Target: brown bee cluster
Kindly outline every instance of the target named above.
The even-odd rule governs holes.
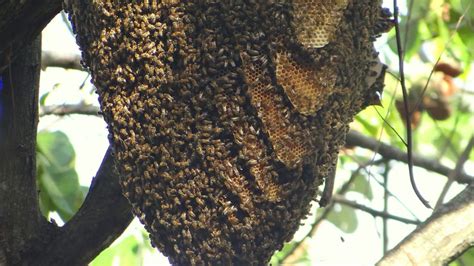
[[[335,34],[341,20],[344,15],[344,12],[348,4],[349,0],[292,0],[293,9],[294,23],[297,40],[305,47],[310,48],[322,48],[335,38]]]
[[[373,37],[380,33],[373,29],[381,15],[380,3],[375,4],[370,0],[346,1],[261,1],[209,0],[187,1],[172,0],[154,1],[69,0],[66,4],[82,50],[84,64],[89,68],[98,91],[101,108],[109,129],[111,142],[124,193],[132,205],[134,214],[144,223],[153,244],[176,265],[214,264],[259,265],[268,262],[275,250],[281,249],[284,242],[290,240],[309,210],[311,201],[316,199],[318,187],[335,167],[339,147],[343,144],[349,123],[355,114],[367,105],[367,101],[376,91],[366,77],[381,75],[374,68],[378,58],[372,46]],[[310,8],[311,12],[305,14],[305,8]]]

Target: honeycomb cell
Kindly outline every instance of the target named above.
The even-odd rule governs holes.
[[[282,103],[282,96],[278,93],[269,76],[268,71],[262,68],[263,63],[256,61],[252,61],[248,55],[242,53],[243,69],[248,87],[248,93],[250,96],[252,105],[256,108],[258,114],[263,123],[265,131],[270,141],[278,159],[289,168],[293,169],[300,166],[304,157],[311,153],[311,147],[304,135],[304,131],[300,124],[290,122],[290,116],[291,110]]]
[[[304,115],[314,115],[327,101],[328,96],[332,94],[336,91],[335,87],[336,77],[333,70],[328,66],[324,66],[317,69],[315,65],[309,60],[298,60],[291,56],[288,51],[277,52],[276,61],[276,76],[278,84],[282,86],[287,96],[292,104],[298,112]]]
[[[340,22],[349,0],[293,0],[293,22],[294,28],[298,42],[307,48],[321,48],[333,40],[335,32]]]
[[[276,180],[277,175],[272,164],[268,159],[270,156],[268,153],[264,143],[260,140],[256,134],[255,129],[251,128],[247,123],[240,122],[235,124],[235,130],[233,131],[234,137],[241,140],[242,148],[240,152],[243,157],[248,158],[248,165],[250,173],[255,180],[258,187],[263,193],[264,198],[272,202],[280,201],[281,197],[281,188]]]

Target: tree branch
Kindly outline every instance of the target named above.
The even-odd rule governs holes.
[[[118,182],[118,175],[115,170],[110,147],[105,156],[96,176],[93,180],[88,194],[83,204],[79,210],[70,221],[63,226],[55,237],[41,252],[38,257],[32,258],[31,265],[85,265],[98,255],[101,251],[110,245],[126,228],[133,219],[129,202],[123,197],[120,186]]]
[[[26,251],[25,244],[39,235],[41,225],[46,224],[39,211],[38,198],[36,183],[36,161],[35,155],[38,114],[38,95],[40,67],[41,38],[39,35],[33,43],[29,45],[17,55],[17,59],[0,75],[3,81],[3,86],[0,90],[0,265],[16,265],[24,254],[19,254]]]
[[[356,131],[350,130],[347,136],[346,141],[346,146],[356,146],[364,148],[369,149],[378,153],[385,158],[388,159],[400,161],[407,163],[407,154],[399,149],[396,148],[378,141],[372,138],[367,137]],[[417,154],[413,154],[413,161],[414,165],[440,174],[447,176],[454,170],[450,168],[441,164],[437,161],[429,159]],[[460,183],[466,183],[466,184],[474,182],[474,177],[467,174],[463,171],[460,171],[459,175],[456,176],[456,181]]]
[[[99,107],[93,105],[83,104],[67,104],[63,105],[57,105],[43,106],[40,108],[39,115],[40,116],[52,115],[63,116],[74,114],[89,115],[99,116],[100,115],[100,111]]]
[[[316,231],[319,225],[322,221],[326,219],[333,209],[335,204],[335,200],[331,200],[328,205],[324,207],[323,213],[315,218],[311,227],[310,231],[299,241],[294,244],[286,253],[283,257],[276,262],[276,265],[286,265],[288,260],[291,256],[297,250],[301,247],[305,239],[313,235]],[[349,180],[340,187],[336,193],[340,195],[344,195],[350,188],[351,184],[354,182],[357,177],[359,172],[366,167],[370,165],[375,165],[381,162],[377,161],[370,161],[364,164],[360,164],[358,169],[353,172]]]
[[[443,189],[438,198],[437,202],[435,206],[435,209],[439,207],[443,203],[444,199],[452,184],[458,175],[459,175],[463,168],[465,163],[469,158],[469,156],[474,145],[474,136],[471,136],[470,140],[469,141],[457,162],[455,167],[454,170],[449,173],[447,182],[443,188]]]
[[[474,244],[474,184],[470,184],[456,197],[446,204],[441,206],[432,216],[393,249],[376,264],[380,266],[393,265],[444,265],[463,252]]]
[[[3,41],[0,41],[0,73],[14,60],[14,57],[17,53],[25,48],[25,44],[29,44],[42,30],[56,14],[61,11],[62,0],[45,0],[41,1],[33,0],[14,1],[8,0],[0,0],[0,39]]]
[[[84,70],[80,62],[82,57],[78,54],[73,54],[69,53],[67,54],[47,51],[43,51],[42,54],[42,68],[51,67],[58,67],[63,68],[80,70]]]
[[[352,208],[360,210],[370,214],[375,217],[379,217],[386,218],[398,221],[403,223],[410,224],[421,224],[418,221],[390,214],[390,213],[379,211],[353,201],[347,199],[341,195],[333,195],[333,200],[334,202],[348,206]]]

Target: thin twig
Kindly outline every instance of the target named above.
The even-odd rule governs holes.
[[[465,16],[470,9],[471,7],[472,1],[467,7],[464,12],[459,18],[455,27],[454,31],[450,36],[445,45],[445,46],[438,57],[434,65],[435,66],[439,63],[446,48],[451,41],[454,36],[454,33],[456,33],[465,17]],[[418,110],[418,109],[422,102],[423,97],[427,89],[435,69],[435,67],[433,67],[429,75],[428,79],[416,104],[413,110],[411,110],[411,111]],[[408,110],[409,115],[411,115],[410,110],[406,109],[404,110]]]
[[[276,265],[280,265],[284,264],[285,260],[289,258],[291,254],[300,247],[305,240],[307,238],[314,234],[319,224],[324,220],[325,220],[332,210],[335,204],[333,200],[324,209],[323,213],[319,216],[317,216],[313,223],[309,232],[299,241],[294,244],[291,248],[282,258],[277,261]],[[344,195],[349,189],[351,185],[355,180],[362,169],[366,169],[365,168],[370,165],[382,163],[381,159],[376,161],[370,161],[364,164],[360,164],[358,168],[354,171],[348,181],[344,183],[341,187],[336,193],[340,195]]]
[[[407,145],[408,165],[410,180],[413,189],[415,193],[419,199],[427,208],[431,208],[427,200],[426,201],[419,191],[416,184],[413,171],[413,160],[412,156],[413,142],[411,127],[411,120],[408,103],[408,94],[405,81],[403,55],[404,53],[402,49],[401,42],[400,32],[398,18],[398,9],[397,0],[394,0],[394,16],[396,37],[397,45],[397,49],[399,57],[399,68],[401,84],[404,102],[404,107],[407,111],[405,115],[407,135]]]
[[[397,148],[384,143],[382,143],[373,138],[367,137],[360,133],[354,130],[350,130],[347,136],[346,141],[346,146],[355,146],[360,147],[374,151],[378,153],[386,159],[390,159],[407,163],[407,153]],[[418,154],[413,154],[413,162],[415,166],[423,168],[427,170],[435,172],[445,176],[448,176],[452,169],[438,162],[438,161],[427,158]],[[460,183],[470,183],[474,182],[474,176],[469,175],[462,171],[461,171],[460,175],[456,177],[456,181]]]
[[[392,197],[408,212],[412,215],[412,217],[418,221],[419,221],[418,217],[414,214],[406,204],[396,195],[387,188],[385,188],[386,193],[387,191],[388,196]],[[369,178],[371,178],[379,185],[383,187],[384,187],[383,182],[377,179],[376,175],[373,175],[370,170],[370,167],[369,169],[365,168],[362,169],[368,174]],[[358,162],[357,158],[353,157],[351,157],[354,161],[361,165],[363,163]],[[385,162],[389,161],[386,158],[381,159]]]
[[[403,139],[393,127],[388,123],[387,119],[390,114],[391,110],[388,107],[385,117],[382,117],[377,108],[374,105],[374,108],[379,115],[383,120],[383,122],[387,124],[397,135],[401,140],[405,143]],[[397,85],[395,88],[395,90],[391,98],[389,106],[392,106],[395,100],[396,90],[397,92],[398,82]],[[384,131],[384,126],[383,128],[382,126],[381,131],[378,137],[378,143],[382,144],[381,139],[382,138]],[[374,161],[379,148],[381,147],[379,146],[377,146],[372,157],[372,161]],[[368,172],[369,178],[372,176],[371,173],[371,167],[369,166]]]
[[[384,189],[383,212],[386,213],[388,212],[388,201],[389,197],[388,188],[388,178],[390,170],[391,170],[389,162],[386,162],[384,171],[383,176],[383,187]],[[382,231],[383,229],[383,255],[384,253],[385,255],[388,250],[388,221],[387,217],[382,217],[383,226]]]
[[[319,203],[320,207],[326,207],[327,205],[331,200],[333,194],[337,165],[337,160],[336,158],[336,162],[328,177],[325,180],[324,189],[320,198]]]
[[[85,77],[79,88],[79,90],[81,90],[85,87],[86,83],[89,79],[90,78],[90,74],[89,71],[86,77]]]
[[[60,12],[61,16],[62,19],[64,24],[66,24],[66,28],[67,27],[70,34],[74,37],[74,32],[69,20],[64,10]]]
[[[420,222],[415,220],[410,219],[394,215],[391,214],[386,212],[376,210],[366,206],[353,201],[349,200],[342,196],[335,194],[337,195],[333,195],[333,201],[337,203],[345,205],[365,212],[370,214],[375,217],[381,217],[385,219],[389,219],[401,222],[407,224],[416,224],[414,225],[420,224]]]
[[[375,108],[374,106],[375,110],[384,123],[385,124],[395,133],[399,140],[400,139],[402,141],[405,146],[407,146],[407,144],[406,142],[398,132],[387,120],[387,119],[382,116],[376,107]]]
[[[451,129],[448,136],[445,135],[437,120],[433,119],[432,119],[438,131],[445,140],[445,141],[442,146],[440,153],[439,151],[438,160],[439,160],[444,156],[448,149],[450,149],[453,154],[458,158],[459,154],[455,147],[454,147],[452,143],[452,139],[458,128],[458,124],[460,120],[460,116],[459,112],[456,116],[453,127]]]
[[[470,140],[466,146],[466,147],[458,160],[454,169],[448,176],[448,179],[443,189],[438,198],[437,202],[434,209],[438,209],[442,204],[449,189],[456,178],[462,170],[463,167],[465,163],[469,158],[469,156],[474,146],[474,135],[472,136],[471,136]]]

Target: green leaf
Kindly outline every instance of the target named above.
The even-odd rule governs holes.
[[[367,198],[371,200],[373,199],[373,193],[369,182],[365,176],[361,174],[358,174],[355,179],[353,183],[351,184],[350,191],[358,192],[363,195]]]
[[[141,248],[139,243],[135,236],[129,236],[116,244],[115,244],[104,251],[91,262],[90,266],[101,266],[118,265],[122,266],[135,265],[142,265],[141,256]],[[120,262],[117,264],[113,263],[116,261]]]
[[[45,104],[45,102],[48,96],[49,96],[49,92],[45,93],[41,96],[39,101],[40,105],[40,106],[44,106]]]
[[[459,257],[455,260],[449,264],[449,266],[474,265],[474,248],[472,247],[466,251]]]
[[[467,20],[472,19],[470,20],[474,19],[474,8],[471,3],[472,0],[450,0],[450,4],[452,8],[453,11],[455,11],[460,14],[464,14],[466,11],[466,18]],[[465,8],[469,7],[470,5],[470,10],[468,10]]]
[[[419,52],[422,42],[421,35],[419,34],[419,30],[420,24],[423,24],[424,22],[417,19],[411,19],[408,23],[409,23],[407,28],[407,24],[406,18],[399,23],[399,28],[401,32],[400,34],[401,38],[401,46],[404,47],[404,56],[406,60],[409,60],[411,57]],[[388,41],[388,44],[390,48],[394,53],[398,54],[398,50],[396,36],[395,34],[391,34]],[[408,29],[407,33],[404,29]]]
[[[357,217],[356,214],[355,210],[347,206],[339,204],[335,204],[334,208],[333,209],[330,213],[327,218],[327,220],[346,233],[350,233],[354,232],[358,225]]]
[[[74,165],[75,153],[74,149],[67,136],[67,135],[60,131],[51,132],[47,131],[42,131],[38,133],[37,140],[38,147],[48,160],[49,160],[53,167],[57,167],[58,169],[65,168],[69,168]]]
[[[355,120],[362,125],[365,130],[361,133],[367,133],[371,136],[376,136],[378,131],[379,125],[374,125],[369,122],[362,114],[360,114],[355,117]]]
[[[270,264],[273,265],[277,265],[279,261],[280,261],[285,257],[288,252],[292,250],[296,243],[297,242],[291,241],[293,242],[285,243],[283,247],[283,248],[272,256]]]
[[[49,218],[49,214],[50,212],[55,210],[55,205],[52,200],[49,194],[43,193],[41,191],[41,185],[39,185],[40,192],[39,203],[40,210],[43,216],[47,218]],[[37,172],[38,172],[37,176],[40,177],[44,174],[44,172],[40,163],[36,163],[38,164],[38,168]],[[36,160],[39,161],[40,157]]]
[[[154,251],[156,249],[152,247],[151,244],[149,237],[149,233],[145,230],[143,228],[139,231],[141,232],[141,236],[143,240],[143,244],[142,247],[150,251]]]
[[[42,131],[38,133],[37,141],[38,161],[38,184],[40,191],[40,199],[43,215],[52,211],[57,211],[63,221],[69,220],[79,208],[83,201],[84,195],[79,184],[77,172],[75,170],[75,153],[73,147],[68,138],[64,133],[59,131],[53,132]]]
[[[298,242],[293,241],[292,242],[286,243],[283,247],[281,251],[275,253],[272,257],[270,263],[270,265],[279,265],[279,263],[284,257],[288,256],[288,254],[294,247],[297,243]],[[298,259],[294,260],[290,262],[303,266],[301,265],[308,265],[308,266],[312,265],[310,260],[308,257],[308,253],[306,249],[305,247],[303,253],[297,253],[300,255]]]

